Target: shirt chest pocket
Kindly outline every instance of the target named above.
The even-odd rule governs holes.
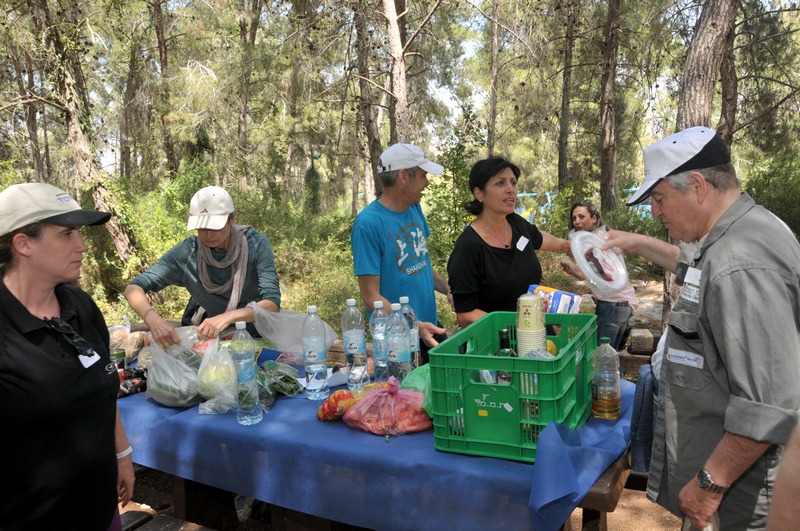
[[[680,308],[681,304],[677,304],[670,316],[668,347],[665,353],[664,360],[667,365],[667,378],[670,383],[690,390],[702,390],[711,383],[712,377],[706,361],[703,355],[702,342],[700,338],[698,321],[695,312],[685,308]]]

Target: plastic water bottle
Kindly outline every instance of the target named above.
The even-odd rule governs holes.
[[[246,323],[238,320],[235,324],[236,329],[231,341],[229,349],[237,371],[238,400],[237,417],[239,424],[250,425],[260,422],[263,418],[263,410],[259,401],[259,395],[255,372],[255,348],[253,338],[246,329]]]
[[[592,383],[592,409],[595,417],[613,420],[619,418],[620,412],[621,398],[619,364],[619,359],[616,350],[611,346],[609,337],[602,337],[598,348],[595,353],[593,362],[595,374]]]
[[[388,380],[388,364],[385,333],[388,319],[383,302],[379,300],[374,302],[374,308],[369,322],[373,345],[374,378],[375,382]]]
[[[306,383],[306,397],[311,400],[322,400],[328,397],[330,393],[328,381],[326,329],[324,323],[317,313],[317,308],[314,304],[307,308],[307,314],[302,326],[304,367]]]
[[[388,368],[389,376],[394,376],[400,383],[412,369],[411,362],[411,355],[409,347],[409,329],[407,320],[401,311],[401,305],[398,303],[391,303],[392,314],[389,316],[386,327],[386,337]]]
[[[401,305],[401,312],[405,317],[408,323],[409,329],[409,347],[411,354],[412,367],[415,368],[421,366],[421,359],[419,329],[418,320],[415,312],[412,306],[410,305],[408,296],[402,296],[398,299]]]
[[[368,367],[368,361],[366,349],[366,335],[363,314],[356,305],[356,299],[351,298],[346,300],[346,308],[341,319],[341,324],[344,347],[348,369],[348,377],[347,381],[348,389],[352,390],[371,382]]]

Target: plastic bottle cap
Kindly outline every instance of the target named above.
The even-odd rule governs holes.
[[[349,306],[355,306],[356,304],[356,300],[353,298],[348,298],[346,301],[346,305]]]
[[[235,328],[238,330],[245,329],[246,327],[246,323],[243,321],[237,321],[235,324]]]
[[[610,344],[610,338],[606,337],[601,337],[600,339],[600,343],[603,344]]]
[[[384,302],[379,300],[374,302],[374,308],[376,309],[385,307],[384,306]]]
[[[392,303],[391,305],[391,309],[393,312],[398,311],[400,310],[401,304],[399,303]]]
[[[408,304],[409,302],[409,297],[407,296],[403,296],[399,297],[399,303],[402,304]]]
[[[316,313],[317,311],[317,306],[315,305],[309,305],[307,308],[308,313]]]

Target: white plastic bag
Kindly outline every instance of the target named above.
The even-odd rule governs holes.
[[[196,379],[197,371],[179,359],[172,356],[164,351],[155,341],[151,346],[151,358],[147,370],[147,387],[146,396],[165,406],[176,407],[187,407],[195,405],[202,399],[198,392]]]
[[[207,347],[197,374],[197,386],[199,394],[207,400],[199,405],[199,414],[223,414],[237,407],[237,375],[235,365],[227,348],[220,346],[218,339],[214,339]]]
[[[303,349],[302,334],[302,324],[307,314],[288,310],[282,310],[278,312],[270,312],[259,307],[252,302],[247,305],[254,313],[254,324],[261,337],[268,340],[272,344],[274,349],[283,352],[290,352],[302,358]],[[330,349],[337,337],[332,327],[325,322],[327,348]]]

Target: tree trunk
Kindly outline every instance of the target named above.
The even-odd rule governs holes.
[[[239,34],[242,57],[240,74],[241,78],[239,100],[237,146],[239,155],[239,163],[241,171],[240,178],[245,186],[249,185],[248,157],[249,153],[248,136],[249,98],[252,84],[251,79],[252,67],[252,56],[263,7],[263,0],[251,0],[249,7],[246,0],[239,0]]]
[[[707,0],[697,23],[694,36],[688,52],[679,94],[676,129],[680,130],[695,126],[710,126],[713,101],[717,79],[720,74],[720,69],[728,44],[729,35],[733,30],[736,14],[739,8],[739,0]]]
[[[9,58],[16,75],[19,95],[24,102],[23,106],[25,121],[29,139],[31,161],[37,181],[47,182],[48,178],[43,163],[39,141],[38,123],[36,118],[37,112],[37,103],[29,97],[35,94],[35,75],[31,58],[28,52],[24,52],[25,68],[21,66],[21,58],[15,46],[9,46]],[[23,82],[27,76],[27,83]]]
[[[601,83],[600,123],[601,127],[600,180],[601,211],[612,212],[617,208],[616,146],[616,119],[614,102],[618,47],[620,31],[620,0],[609,0],[603,68]]]
[[[573,0],[568,0],[567,4],[565,25],[566,29],[564,48],[564,53],[561,104],[559,120],[558,147],[558,183],[559,189],[569,184],[568,161],[568,144],[570,125],[571,73],[572,69],[574,38],[574,27],[575,21]]]
[[[365,17],[363,1],[359,0],[356,5],[354,12],[354,23],[356,34],[356,44],[359,78],[358,118],[363,126],[365,136],[364,140],[369,158],[370,175],[373,183],[368,189],[372,190],[374,194],[368,194],[368,201],[382,193],[383,187],[378,177],[377,166],[382,150],[374,100],[371,88],[371,74],[369,66],[370,40]]]
[[[171,136],[167,117],[169,106],[170,94],[168,72],[168,58],[161,0],[152,0],[153,13],[154,19],[154,27],[156,35],[159,55],[159,62],[161,75],[160,92],[160,116],[162,128],[162,136],[167,164],[167,170],[174,175],[178,172],[179,164],[178,159],[175,151],[174,142]]]
[[[497,98],[499,67],[499,24],[497,19],[499,11],[499,0],[494,0],[492,7],[491,33],[491,41],[492,45],[491,54],[491,77],[490,84],[490,107],[488,120],[487,141],[487,153],[489,157],[493,156],[496,136],[497,102]]]
[[[123,103],[121,107],[119,131],[120,153],[120,174],[123,179],[128,179],[134,174],[134,157],[132,147],[135,141],[134,129],[136,121],[136,108],[134,102],[139,86],[139,54],[138,39],[133,35],[130,47],[128,62],[128,69],[123,90]]]
[[[76,172],[81,188],[90,191],[94,207],[99,210],[115,213],[114,201],[103,184],[102,176],[94,162],[92,143],[81,124],[90,124],[88,108],[85,104],[88,100],[79,56],[74,49],[70,49],[63,41],[58,26],[52,22],[46,0],[28,0],[34,15],[37,37],[45,45],[45,70],[53,75],[52,81],[64,109],[67,128],[67,137],[73,156]],[[135,244],[134,236],[118,222],[119,217],[113,216],[105,226],[112,239],[118,255],[123,264],[127,264]],[[81,26],[75,20],[71,20],[71,14],[65,11],[60,13],[60,22],[77,27]]]
[[[676,123],[676,131],[695,126],[710,126],[713,101],[717,78],[720,74],[723,61],[732,45],[731,36],[740,4],[739,0],[707,0],[697,23],[693,39],[689,48],[681,82]],[[664,280],[663,326],[668,322],[672,306],[678,295],[678,287],[675,283],[673,274],[667,273]],[[724,88],[724,97],[730,97],[728,91],[730,87]],[[727,114],[721,120],[731,119]]]
[[[401,21],[398,15],[398,4],[403,4],[402,0],[383,0],[384,12],[387,23],[387,32],[389,47],[389,54],[391,58],[391,99],[393,110],[390,117],[391,143],[411,141],[410,120],[410,112],[407,95],[406,72],[405,58],[403,42],[404,27],[400,25]]]
[[[737,110],[738,90],[738,80],[735,65],[734,49],[735,31],[730,31],[727,42],[725,52],[721,66],[721,74],[720,78],[721,90],[721,108],[720,119],[717,131],[728,145],[731,146]]]

